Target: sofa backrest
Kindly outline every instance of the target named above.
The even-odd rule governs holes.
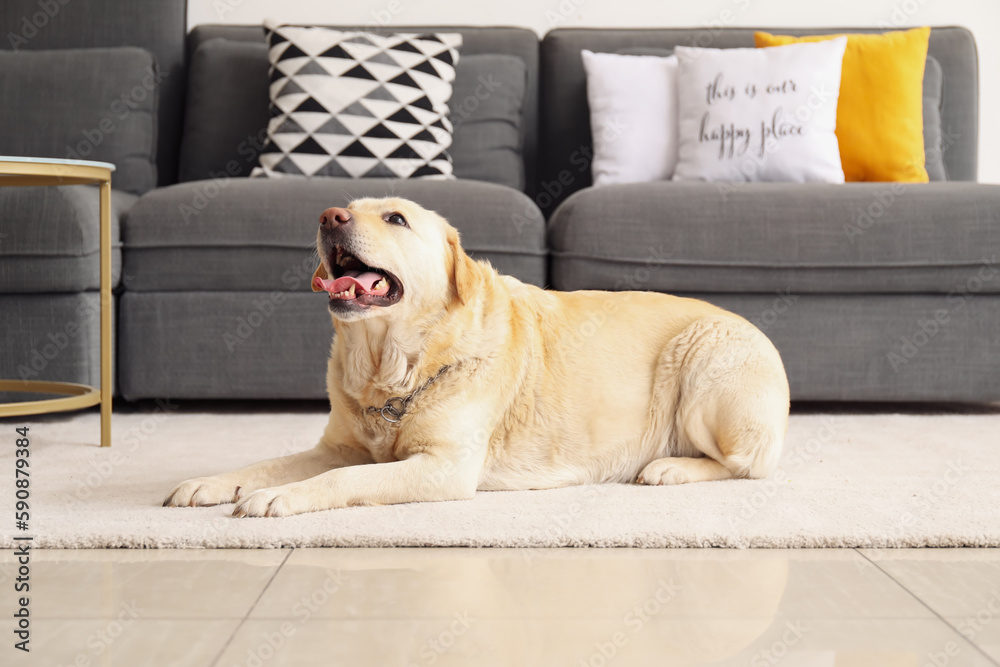
[[[187,4],[186,0],[157,0],[153,2],[137,2],[133,0],[52,0],[46,3],[35,0],[3,0],[0,5],[0,50],[47,50],[129,46],[140,47],[152,52],[161,77],[157,87],[158,101],[156,150],[157,182],[161,185],[173,183],[176,178],[185,85],[184,56]],[[116,100],[108,99],[105,112]],[[66,154],[45,157],[67,157]]]
[[[460,54],[465,57],[480,54],[502,54],[516,57],[524,62],[527,73],[526,89],[522,118],[524,178],[529,188],[537,182],[536,167],[538,140],[538,39],[535,33],[527,29],[506,27],[428,26],[394,26],[388,27],[356,26],[330,26],[346,30],[364,30],[379,33],[406,32],[460,32],[464,39]],[[255,77],[248,85],[265,85],[259,92],[265,106],[241,104],[239,100],[227,101],[222,85],[219,99],[196,105],[207,114],[240,115],[234,121],[242,128],[233,136],[224,136],[220,132],[216,139],[199,132],[199,145],[193,145],[185,138],[180,174],[182,179],[206,178],[206,164],[201,154],[210,154],[219,165],[215,168],[221,172],[226,156],[244,168],[254,149],[233,140],[244,135],[260,135],[267,119],[266,98],[266,80]],[[264,33],[261,26],[235,25],[199,25],[189,34],[187,46],[189,61],[200,46],[211,40],[220,38],[264,45]],[[190,105],[184,126],[190,129],[201,124],[218,127],[218,118],[193,118]],[[250,169],[240,168],[239,176],[247,176]],[[247,52],[247,58],[259,58],[255,52]],[[457,67],[462,68],[461,56]]]
[[[140,195],[156,186],[156,77],[155,62],[151,52],[135,47],[0,51],[0,155],[104,161],[117,166],[111,181],[114,188]]]
[[[548,32],[541,43],[540,120],[541,148],[536,202],[547,214],[572,193],[591,185],[590,158],[591,136],[585,74],[580,53],[583,49],[599,52],[615,52],[636,47],[672,48],[679,45],[719,48],[754,47],[754,31],[761,30],[778,34],[805,35],[844,32],[885,32],[880,29],[837,28],[814,29],[764,28],[640,29],[590,29],[562,28]],[[928,54],[939,62],[943,76],[941,115],[943,158],[949,181],[976,181],[978,152],[978,68],[976,46],[971,32],[962,27],[936,27],[931,30]]]

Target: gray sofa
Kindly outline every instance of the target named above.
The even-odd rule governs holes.
[[[312,248],[318,212],[357,196],[398,194],[440,211],[461,230],[467,250],[525,281],[558,289],[651,289],[698,296],[745,315],[772,337],[785,359],[795,400],[1000,400],[1000,279],[976,277],[995,270],[1000,236],[1000,187],[975,184],[978,109],[975,47],[969,32],[959,28],[934,28],[930,48],[939,78],[924,85],[940,118],[938,161],[940,182],[921,185],[851,184],[837,186],[753,184],[722,191],[714,184],[657,183],[590,188],[590,133],[580,48],[604,51],[703,42],[704,30],[554,30],[542,39],[524,29],[448,27],[465,35],[452,109],[459,122],[452,151],[458,180],[449,182],[319,179],[249,179],[268,118],[266,52],[258,26],[198,26],[185,40],[175,17],[183,2],[159,3],[145,15],[122,19],[177,32],[175,41],[159,37],[153,55],[173,76],[160,92],[155,126],[158,187],[117,194],[122,263],[116,339],[118,394],[128,400],[152,398],[322,398],[326,357],[332,332],[327,311],[308,287],[316,259]],[[0,194],[0,277],[0,321],[14,345],[3,345],[0,376],[18,377],[18,365],[77,316],[78,301],[95,298],[93,221],[85,188],[63,188],[61,216],[80,243],[63,253],[57,234],[32,238],[26,231],[49,217],[30,194]],[[39,378],[96,383],[96,328],[39,372]],[[481,72],[502,76],[501,92],[471,115],[462,103]],[[48,256],[49,270],[73,274],[71,282],[49,284],[32,277],[29,254]],[[751,45],[752,30],[711,31],[714,47]],[[60,48],[60,33],[72,34],[72,3],[38,48]],[[106,27],[99,45],[66,41],[66,46],[120,46],[138,43],[124,29],[112,36]],[[7,21],[19,18],[28,4],[18,1],[0,11]],[[869,224],[856,213],[876,204],[884,208]],[[107,11],[107,4],[77,0],[83,12]],[[104,156],[119,163],[131,153]]]
[[[933,28],[928,53],[935,63],[925,78],[925,123],[937,114],[941,130],[925,148],[931,174],[943,180],[926,184],[854,183],[839,185],[763,183],[729,187],[711,183],[667,182],[591,188],[589,170],[582,167],[591,141],[581,49],[610,52],[639,47],[667,48],[693,43],[720,48],[753,46],[753,30],[612,30],[556,29],[541,42],[542,79],[541,181],[539,202],[549,214],[550,281],[555,289],[649,289],[702,298],[739,313],[756,323],[776,343],[788,371],[793,400],[933,400],[996,401],[1000,394],[1000,186],[976,184],[978,137],[978,75],[975,42],[966,28]],[[762,29],[796,35],[838,31]],[[940,69],[940,81],[928,81],[933,69]]]

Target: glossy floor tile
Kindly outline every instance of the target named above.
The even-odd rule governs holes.
[[[978,647],[995,661],[1000,664],[1000,614],[992,614],[988,615],[982,615],[959,617],[949,617],[945,619],[961,634]]]
[[[145,619],[191,619],[196,618],[239,619],[246,615],[290,551],[284,550],[39,550],[31,553],[31,616],[40,619],[71,618],[114,618],[129,604]],[[2,580],[14,577],[15,565],[13,552],[3,550],[0,554],[0,588],[8,589]],[[16,601],[12,595],[0,595],[0,617],[9,618]]]
[[[933,612],[853,550],[808,551],[796,550],[728,551],[724,550],[518,549],[393,549],[370,551],[362,549],[295,549],[251,614],[251,618],[283,618],[305,610],[319,618],[449,618],[455,611],[493,618],[620,618],[645,605],[658,608],[662,617],[707,618],[789,617],[794,618],[933,618]]]
[[[326,665],[429,667],[433,665],[613,667],[620,665],[748,665],[752,667],[1000,667],[1000,602],[993,604],[1000,550],[858,550],[401,549],[191,550],[33,551],[31,578],[32,654],[26,655],[0,644],[0,665],[263,667]],[[0,560],[0,616],[12,619],[16,565],[12,551],[3,551]]]
[[[8,662],[0,660],[3,665],[23,664],[50,667],[62,666],[115,667],[204,667],[213,663],[239,625],[239,621],[234,619],[214,619],[180,620],[132,618],[127,615],[114,619],[54,619],[40,620],[35,623],[30,653]]]
[[[246,664],[252,655],[276,667],[318,664],[383,665],[474,665],[478,666],[627,665],[770,665],[844,667],[920,667],[933,662],[940,653],[944,665],[978,667],[993,663],[939,619],[813,619],[798,621],[767,618],[682,620],[665,618],[633,619],[548,619],[541,623],[531,619],[495,619],[458,615],[451,619],[409,619],[348,621],[331,619],[287,620],[250,620],[244,624],[221,657],[219,665]]]
[[[904,550],[862,550],[861,554],[897,581],[930,609],[942,616],[965,637],[974,643],[995,660],[1000,662],[1000,549],[908,549]]]
[[[1000,625],[1000,549],[928,549],[924,550],[909,549],[905,550],[862,550],[862,554],[906,588],[941,616],[972,617],[985,615],[995,617]]]

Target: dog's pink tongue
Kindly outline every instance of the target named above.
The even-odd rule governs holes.
[[[314,277],[314,286],[332,295],[343,292],[348,292],[353,283],[355,290],[355,296],[362,294],[385,295],[389,290],[388,279],[377,288],[375,286],[384,279],[384,276],[376,272],[347,271],[344,276],[337,279]],[[349,295],[341,298],[351,298]]]

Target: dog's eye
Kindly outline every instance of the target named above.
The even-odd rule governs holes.
[[[386,218],[387,222],[397,225],[406,227],[408,224],[405,218],[401,214],[397,213],[392,213]]]

